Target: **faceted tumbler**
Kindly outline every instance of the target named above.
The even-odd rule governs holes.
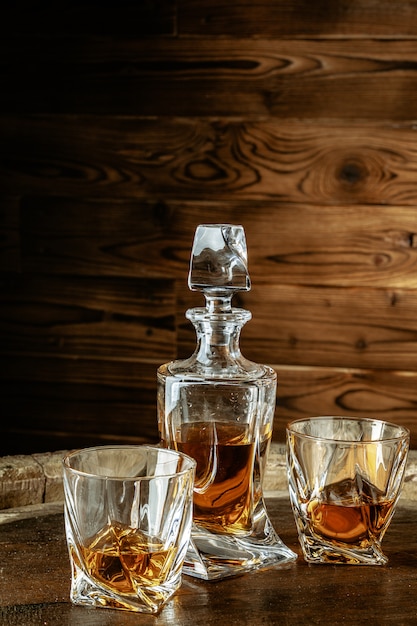
[[[294,421],[287,426],[287,462],[290,497],[302,550],[306,561],[313,563],[359,564],[385,564],[388,560],[381,548],[382,539],[391,521],[401,491],[409,446],[409,431],[402,426],[374,419],[324,416]]]
[[[180,586],[183,563],[189,542],[192,519],[192,499],[195,461],[181,453],[150,446],[105,446],[85,449],[68,454],[63,461],[66,535],[72,571],[71,599],[74,604],[156,614]]]

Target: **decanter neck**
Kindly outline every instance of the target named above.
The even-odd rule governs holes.
[[[207,308],[198,308],[190,309],[186,312],[186,316],[194,325],[197,337],[197,344],[194,356],[197,362],[204,366],[218,370],[226,370],[233,367],[243,359],[240,349],[240,335],[241,329],[246,322],[251,319],[251,314],[248,310],[232,308],[230,302],[208,302]]]
[[[234,319],[235,314],[233,311],[231,302],[233,294],[227,293],[228,294],[219,293],[218,291],[214,291],[211,293],[205,292],[204,294],[206,301],[206,310],[208,315],[217,315],[232,314]]]

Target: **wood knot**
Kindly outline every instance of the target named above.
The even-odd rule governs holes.
[[[338,173],[338,177],[341,182],[347,186],[353,186],[357,185],[366,179],[368,174],[366,167],[362,163],[355,161],[350,160],[343,163]]]
[[[358,339],[356,343],[356,349],[360,351],[362,351],[366,349],[367,348],[367,344],[365,340],[363,339]]]
[[[393,292],[388,294],[388,298],[390,306],[396,306],[399,300],[399,298],[396,292]]]
[[[294,348],[296,347],[298,343],[298,339],[294,335],[290,335],[289,338],[289,345]]]
[[[204,157],[187,164],[185,171],[188,179],[193,180],[196,182],[210,182],[222,180],[223,181],[228,179],[228,175],[225,169],[214,159],[209,156]]]

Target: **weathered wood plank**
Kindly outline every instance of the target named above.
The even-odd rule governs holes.
[[[278,364],[273,366],[278,374],[277,408],[274,425],[274,441],[285,442],[285,424],[294,419],[317,415],[330,415],[363,416],[388,420],[408,427],[411,432],[411,447],[417,448],[417,423],[415,418],[417,409],[417,372],[397,371],[388,369],[384,370],[358,370],[343,368],[288,367]]]
[[[133,394],[138,389],[149,389],[154,380],[156,381],[156,369],[160,363],[159,359],[147,359],[143,361],[136,359],[123,360],[119,359],[69,358],[62,358],[50,356],[23,354],[8,354],[7,359],[7,368],[3,373],[3,380],[40,383],[44,382],[57,384],[64,383],[75,385],[80,385],[80,389],[87,389],[89,385],[97,385],[102,388],[102,393],[107,388],[108,394],[112,394],[112,387],[122,390],[131,390]],[[99,397],[98,390],[90,390]]]
[[[51,354],[75,357],[90,356],[114,359],[121,358],[164,360],[175,354],[175,295],[173,281],[158,279],[123,278],[64,276],[57,277],[46,275],[27,274],[17,276],[10,274],[0,278],[0,301],[2,314],[0,324],[0,341],[3,352]]]
[[[178,38],[70,37],[8,36],[3,56],[8,61],[1,66],[0,111],[8,114],[50,113],[96,114],[156,116],[229,116],[322,119],[330,118],[354,121],[358,119],[403,121],[415,119],[417,80],[417,41],[412,39],[396,39],[397,32],[389,25],[389,31],[394,37],[383,41],[326,39],[321,41],[271,39],[267,38],[248,39]],[[29,172],[31,162],[25,162]],[[65,164],[71,169],[71,161]]]
[[[6,509],[12,507],[22,507],[41,503],[62,502],[63,498],[62,471],[62,459],[65,453],[64,451],[58,451],[32,455],[0,456],[0,509]]]
[[[390,204],[415,206],[417,199],[417,150],[414,124],[368,123],[286,121],[285,126],[277,119],[250,121],[235,120],[159,119],[58,116],[30,116],[24,119],[0,117],[0,154],[3,164],[0,174],[0,184],[6,192],[30,195],[102,198],[103,210],[111,199],[125,200],[154,199],[155,203],[167,198],[202,200],[269,200],[330,205],[345,204]],[[163,228],[164,208],[149,215],[148,228],[155,219]],[[102,220],[96,224],[99,233],[109,228]],[[46,205],[46,210],[52,212],[54,207]]]
[[[117,381],[107,385],[96,383],[71,383],[70,377],[76,378],[77,363],[64,365],[51,360],[49,364],[50,378],[55,377],[56,381],[23,379],[22,371],[28,370],[30,366],[42,366],[45,360],[32,358],[20,364],[18,380],[13,380],[13,374],[4,376],[0,386],[2,395],[2,414],[0,455],[13,454],[26,454],[112,443],[129,443],[158,442],[156,406],[156,365],[142,366],[143,376],[135,381],[132,375],[127,383],[132,387],[124,387],[124,381]],[[100,378],[102,364],[97,362],[95,370],[91,375]],[[114,381],[123,368],[114,364],[112,369]],[[78,368],[85,372],[87,368],[83,362]],[[36,379],[36,375],[29,372],[29,376]]]
[[[191,248],[196,225],[207,222],[242,223],[246,232],[249,254],[249,269],[253,284],[260,285],[267,283],[342,286],[380,286],[387,289],[414,289],[417,285],[417,214],[415,206],[390,206],[294,204],[280,202],[251,200],[214,202],[142,201],[107,199],[105,203],[97,199],[66,199],[52,198],[27,198],[22,211],[22,265],[27,272],[76,273],[80,275],[148,277],[169,277],[177,280],[180,287],[186,285]]]
[[[180,34],[207,35],[253,36],[290,37],[318,37],[335,36],[360,37],[391,36],[393,32],[404,36],[417,35],[416,4],[411,0],[383,0],[377,3],[366,0],[345,3],[332,0],[313,2],[302,0],[263,0],[256,2],[249,0],[217,0],[180,0],[178,18]]]
[[[134,434],[132,428],[124,434],[101,433],[99,420],[97,420],[93,431],[80,431],[72,430],[70,421],[60,430],[54,430],[51,415],[51,422],[46,430],[27,428],[17,426],[9,429],[1,430],[3,439],[0,445],[0,454],[18,454],[29,455],[35,453],[45,453],[49,450],[55,450],[63,446],[70,449],[116,444],[131,444],[135,445],[146,444],[157,444],[159,440],[157,430],[150,421],[142,426],[139,434]],[[144,415],[140,406],[137,411],[137,415]]]
[[[158,200],[127,199],[112,197],[106,199],[94,198],[32,197],[25,200],[22,212],[21,230],[25,272],[73,273],[79,275],[118,276],[135,277],[139,279],[167,278],[176,275],[172,268],[180,266],[182,275],[186,274],[193,234],[193,226],[198,217],[192,220],[191,228],[187,226],[184,234],[179,233],[182,223],[177,230],[176,222],[178,217],[175,207]],[[181,239],[184,238],[184,254],[180,255]],[[184,258],[177,259],[178,254]]]
[[[7,377],[2,386],[3,409],[8,418],[1,422],[1,454],[54,450],[108,442],[157,441],[156,392],[156,364],[142,364],[80,360],[71,367],[61,359],[10,357]],[[363,370],[357,369],[296,366],[288,366],[278,360],[262,359],[278,371],[277,411],[275,417],[274,440],[283,442],[285,438],[285,425],[290,420],[311,415],[362,415],[387,419],[408,426],[412,433],[412,446],[417,448],[417,372],[388,369]],[[245,356],[252,357],[251,352],[243,345]]]
[[[99,433],[103,436],[155,436],[155,429],[153,423],[156,419],[156,364],[144,366],[139,370],[145,372],[139,380],[130,379],[125,385],[116,379],[119,373],[128,369],[115,362],[112,368],[114,383],[105,385],[98,382],[72,383],[71,378],[77,378],[66,363],[68,373],[63,371],[65,366],[50,360],[50,371],[45,371],[45,380],[37,380],[34,374],[34,381],[13,380],[12,375],[7,375],[7,387],[3,390],[4,406],[9,406],[9,418],[5,425],[9,430],[19,428],[29,430],[71,431],[78,434]],[[32,357],[25,366],[21,365],[21,370],[28,369],[29,364],[42,366],[46,359]],[[98,381],[102,373],[99,362],[96,368],[95,376]],[[86,371],[87,365],[82,362],[79,369]]]
[[[30,2],[8,3],[4,9],[2,23],[5,31],[31,35],[34,31],[48,36],[53,31],[56,35],[98,35],[117,34],[126,36],[173,35],[176,31],[176,4],[178,4],[178,35],[213,35],[282,37],[363,37],[390,36],[393,31],[403,36],[413,36],[417,35],[415,16],[415,4],[410,0],[397,0],[395,4],[388,0],[376,4],[367,0],[356,1],[353,5],[333,2],[329,0],[318,3],[310,3],[303,0],[294,0],[290,3],[284,0],[264,0],[255,4],[247,0],[215,2],[211,0],[181,0],[177,3],[172,0],[147,0],[139,3],[125,0],[113,6],[111,2],[61,2],[59,8],[36,5]]]
[[[15,456],[6,456],[0,458],[0,509],[5,509],[16,506],[24,506],[43,502],[43,495],[45,491],[46,480],[40,464],[32,457],[21,455]]]
[[[0,455],[13,454],[24,454],[116,442],[156,442],[158,438],[156,407],[156,371],[159,361],[144,363],[133,361],[58,358],[39,356],[9,354],[7,358],[7,369],[2,373],[1,388],[3,418],[0,425]]]
[[[286,364],[385,369],[417,370],[417,322],[415,314],[417,303],[417,290],[395,290],[356,288],[330,288],[270,285],[269,288],[257,287],[242,300],[244,306],[253,312],[254,322],[247,327],[246,339],[255,355],[265,355],[269,351],[274,360]]]
[[[417,290],[393,290],[362,288],[315,287],[266,283],[262,285],[255,284],[250,292],[235,297],[236,305],[252,311],[253,318],[242,330],[241,343],[248,357],[258,362],[329,367],[338,367],[412,370],[417,371],[417,319],[415,313],[417,306]],[[182,353],[192,350],[195,343],[195,334],[191,326],[178,311],[179,343]],[[195,298],[183,288],[183,296],[179,302],[187,308],[195,305]]]

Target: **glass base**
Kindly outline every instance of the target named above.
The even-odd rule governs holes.
[[[335,565],[339,564],[356,565],[385,565],[388,561],[388,559],[381,550],[379,544],[369,542],[366,547],[360,546],[342,545],[337,542],[330,542],[311,536],[300,536],[300,542],[305,560],[309,563],[322,564],[331,564]]]
[[[76,605],[99,608],[117,609],[134,612],[151,614],[156,615],[173,595],[181,585],[181,575],[177,575],[172,579],[164,584],[152,586],[146,586],[138,585],[135,594],[118,592],[107,586],[101,585],[86,573],[76,566],[73,566],[73,575],[70,596],[71,602]]]
[[[248,535],[217,534],[194,524],[192,529],[191,538],[183,568],[183,574],[206,580],[217,580],[240,575],[254,570],[286,564],[296,560],[297,554],[285,545],[275,531],[268,517],[264,504],[260,503],[257,507],[254,526],[252,532]]]

